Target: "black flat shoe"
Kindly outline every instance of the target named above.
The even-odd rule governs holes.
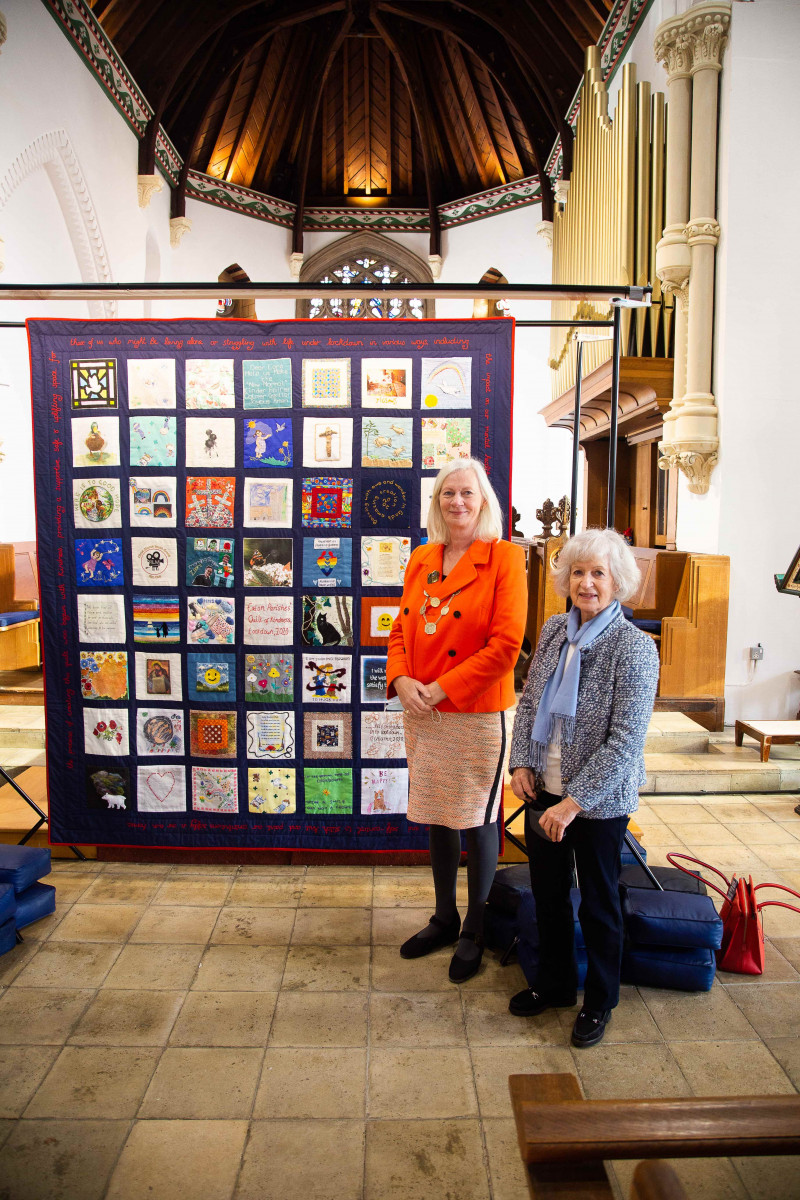
[[[577,997],[574,993],[571,997],[544,997],[529,987],[514,995],[509,1002],[509,1010],[512,1015],[527,1017],[535,1016],[551,1008],[572,1007],[577,1002]]]
[[[607,1024],[611,1017],[613,1010],[597,1011],[581,1009],[575,1022],[571,1039],[573,1046],[583,1048],[598,1044],[603,1038]]]
[[[458,940],[460,931],[460,918],[457,914],[453,921],[449,923],[443,921],[434,914],[430,919],[429,923],[437,927],[441,931],[431,935],[422,936],[424,930],[409,939],[400,947],[400,956],[406,959],[414,959],[425,956],[444,946],[451,945]]]
[[[477,957],[466,959],[462,957],[456,952],[451,961],[449,971],[449,978],[451,982],[462,983],[473,977],[478,971],[481,965],[483,950],[483,939],[481,935],[469,932],[462,931],[460,937],[474,942],[477,946],[479,951]]]

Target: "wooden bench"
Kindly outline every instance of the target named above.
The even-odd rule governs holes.
[[[35,543],[0,543],[0,615],[31,613],[31,618],[0,626],[0,671],[6,671],[41,667],[41,659],[38,578]]]
[[[735,743],[737,747],[742,746],[745,733],[759,742],[761,762],[768,762],[772,745],[789,745],[800,741],[800,720],[788,721],[772,721],[750,722],[735,720]]]
[[[577,1076],[566,1074],[510,1075],[509,1085],[520,1151],[526,1167],[530,1196],[537,1200],[609,1200],[614,1194],[603,1160],[798,1154],[800,1150],[800,1095],[726,1098],[687,1098],[648,1100],[583,1100]],[[682,1191],[638,1191],[633,1196],[681,1197]],[[638,1180],[656,1180],[665,1173],[641,1171]]]

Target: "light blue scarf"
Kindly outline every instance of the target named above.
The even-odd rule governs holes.
[[[573,741],[580,676],[580,652],[593,642],[621,612],[620,603],[616,599],[587,623],[581,624],[581,611],[574,605],[568,616],[566,629],[567,639],[562,646],[557,666],[545,686],[538,708],[531,736],[531,764],[535,772],[542,773],[545,768],[548,746],[554,735],[557,719],[561,720],[561,740],[568,745]],[[570,644],[577,650],[565,670],[565,665]]]

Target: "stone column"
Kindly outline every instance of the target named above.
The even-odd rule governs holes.
[[[717,410],[711,386],[715,249],[720,232],[716,219],[717,113],[718,79],[730,21],[730,3],[721,0],[695,6],[660,26],[656,36],[656,53],[669,61],[666,47],[683,48],[686,57],[681,74],[688,70],[691,77],[691,159],[685,140],[681,162],[670,162],[671,146],[668,140],[667,225],[657,261],[658,276],[669,279],[679,298],[676,316],[675,387],[672,408],[665,418],[660,464],[665,469],[676,466],[687,476],[691,492],[706,493],[718,453]],[[689,216],[681,239],[676,227],[679,211],[670,209],[669,182],[675,173],[675,198],[682,188],[685,204],[685,178],[689,181]],[[667,137],[675,118],[685,124],[685,96],[680,92],[677,115],[672,110],[673,91],[671,87]]]

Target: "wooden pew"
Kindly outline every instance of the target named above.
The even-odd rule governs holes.
[[[528,653],[518,672],[518,681],[524,681],[544,623],[553,615],[566,611],[566,601],[553,588],[552,566],[553,560],[566,541],[566,536],[552,536],[530,539],[513,537],[514,544],[522,545],[526,552],[528,589],[528,610],[524,648]]]
[[[11,613],[32,612],[38,609],[38,577],[36,561],[35,543],[0,543],[0,614]],[[40,630],[40,621],[38,616],[0,628],[0,670],[14,670],[26,668],[37,668],[41,665]]]
[[[657,1100],[583,1100],[577,1078],[571,1074],[510,1075],[509,1085],[520,1150],[526,1167],[530,1196],[537,1200],[606,1200],[614,1195],[603,1160],[798,1154],[800,1150],[800,1095],[661,1099]],[[663,1172],[641,1172],[646,1184]],[[658,1198],[658,1190],[639,1194]]]

